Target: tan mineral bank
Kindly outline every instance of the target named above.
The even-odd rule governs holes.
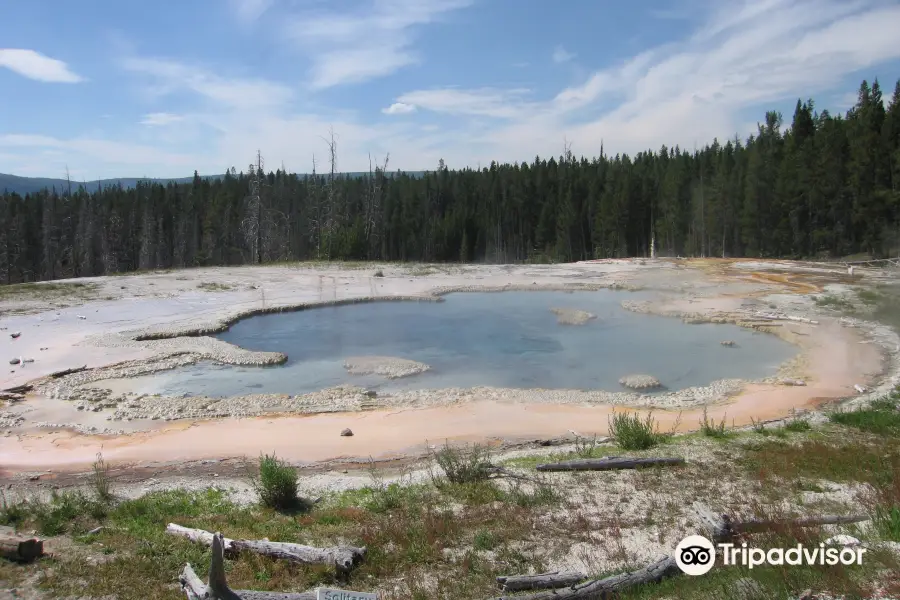
[[[36,362],[8,368],[0,377],[0,389],[34,382],[34,391],[0,410],[0,474],[37,470],[84,471],[100,450],[111,464],[144,465],[257,455],[272,451],[293,462],[314,462],[343,457],[394,457],[446,439],[464,441],[543,439],[566,436],[569,431],[604,434],[613,407],[603,399],[614,399],[618,410],[647,410],[648,397],[632,392],[616,395],[560,390],[510,390],[479,388],[474,390],[405,392],[402,403],[382,406],[358,392],[344,398],[326,391],[316,397],[317,415],[278,412],[246,418],[180,419],[133,424],[106,420],[117,404],[128,404],[128,375],[140,375],[187,360],[213,359],[226,363],[263,364],[280,360],[276,353],[250,353],[210,338],[184,335],[219,331],[241,316],[290,307],[399,297],[431,301],[448,291],[631,289],[650,288],[661,293],[657,300],[628,308],[698,322],[733,322],[781,337],[797,346],[799,354],[768,381],[748,383],[737,392],[705,395],[701,389],[673,392],[666,407],[653,411],[662,429],[672,427],[681,411],[680,430],[695,430],[703,402],[709,399],[708,416],[739,426],[789,415],[794,409],[813,409],[825,401],[857,396],[854,385],[863,385],[877,393],[898,381],[898,338],[890,329],[861,321],[848,323],[816,306],[810,295],[828,285],[866,286],[867,270],[860,268],[849,282],[845,268],[811,263],[660,259],[602,261],[550,266],[440,266],[421,277],[416,266],[374,264],[365,269],[346,270],[334,265],[219,268],[93,279],[97,301],[59,309],[41,303],[39,296],[24,304],[1,303],[3,327],[23,335],[0,342],[8,355],[35,357]],[[113,377],[118,377],[115,389],[98,412],[74,410],[71,403],[88,388],[82,386]],[[387,367],[428,367],[367,358],[346,364],[376,372]],[[89,370],[55,379],[45,378],[53,372],[85,365]],[[779,378],[803,379],[805,386],[778,385]],[[201,291],[197,281],[222,284]],[[344,427],[354,430],[352,438],[339,436]],[[324,412],[332,397],[338,412]]]

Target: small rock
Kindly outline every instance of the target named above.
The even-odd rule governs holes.
[[[12,358],[14,359],[10,359],[9,364],[12,365],[17,365],[21,362],[19,358]]]
[[[377,392],[374,390],[368,390],[364,392],[365,396],[370,397],[368,398],[373,398],[377,397]]]
[[[726,340],[721,342],[721,345],[725,347],[735,347],[736,345],[735,341],[730,340]]]
[[[32,363],[36,361],[32,358],[27,358],[22,361],[24,363]]]
[[[354,435],[353,431],[350,428],[346,428],[339,434],[344,437],[349,437]]]
[[[86,316],[78,315],[77,318],[82,320],[86,320]]]
[[[20,337],[21,336],[21,332],[14,332],[10,334],[10,335],[12,339],[16,339]]]

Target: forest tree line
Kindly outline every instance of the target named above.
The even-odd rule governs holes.
[[[860,85],[857,103],[843,116],[815,110],[813,101],[798,102],[788,128],[778,112],[768,112],[754,135],[690,151],[677,147],[624,155],[576,158],[569,147],[558,157],[519,164],[496,164],[480,169],[448,170],[443,164],[419,177],[389,171],[387,160],[359,177],[336,173],[337,150],[333,136],[328,146],[329,171],[304,175],[267,171],[259,153],[244,173],[231,168],[222,179],[208,180],[195,175],[192,184],[140,184],[128,190],[119,185],[90,192],[78,184],[23,196],[5,192],[0,197],[0,284],[111,274],[136,270],[316,259],[473,262],[569,261],[593,258],[649,256],[652,249],[657,255],[822,258],[864,253],[875,257],[896,256],[900,245],[900,80],[887,103],[877,81]]]

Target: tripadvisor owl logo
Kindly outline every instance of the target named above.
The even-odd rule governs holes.
[[[675,549],[675,560],[678,567],[687,575],[696,576],[702,575],[710,571],[714,565],[715,559],[715,548],[712,542],[705,537],[698,535],[692,535],[683,539]]]

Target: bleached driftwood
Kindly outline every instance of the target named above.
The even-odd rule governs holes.
[[[563,589],[549,590],[529,595],[500,597],[496,600],[581,600],[606,598],[609,594],[617,592],[633,586],[657,582],[681,573],[673,556],[662,556],[643,568],[598,580],[589,581]],[[717,514],[701,503],[693,503],[693,510],[706,534],[715,544],[728,541],[738,534],[764,531],[786,526],[803,527],[861,522],[870,519],[865,515],[827,515],[781,520],[752,519],[743,521],[736,521],[727,514]]]
[[[54,379],[62,377],[67,375],[76,373],[84,371],[88,368],[85,364],[84,366],[67,369],[51,373],[49,377]]]
[[[230,590],[226,580],[224,566],[224,544],[222,535],[218,533],[212,537],[212,553],[208,584],[204,584],[194,571],[189,563],[185,566],[179,578],[183,590],[189,600],[316,600],[317,592],[286,593],[246,590]]]
[[[715,513],[705,506],[699,503],[694,503],[693,510],[700,523],[710,538],[716,542],[728,541],[738,534],[752,533],[771,530],[783,527],[811,527],[825,525],[856,523],[869,520],[869,516],[861,514],[845,515],[826,515],[796,518],[792,519],[753,519],[737,521],[727,514],[719,514]]]
[[[338,571],[347,572],[351,570],[363,560],[366,552],[366,547],[338,547],[320,548],[290,543],[247,540],[234,540],[231,547],[238,552],[246,550],[262,555],[303,564],[315,564],[334,565]]]
[[[278,559],[304,564],[313,564],[334,565],[339,572],[349,572],[363,560],[366,552],[366,547],[337,547],[321,548],[285,542],[271,542],[267,540],[235,540],[222,537],[223,553],[235,555],[242,551],[248,551]],[[203,530],[184,527],[170,523],[165,530],[169,534],[184,537],[196,543],[211,545],[216,537],[213,533]]]
[[[649,565],[637,570],[611,576],[603,579],[590,581],[562,589],[545,590],[537,593],[518,596],[502,596],[496,600],[561,600],[594,599],[606,598],[610,594],[634,586],[657,582],[681,572],[673,557],[667,556],[662,556]]]
[[[0,534],[0,556],[9,560],[20,562],[29,562],[43,555],[43,541],[36,538],[26,538],[21,536]]]
[[[172,535],[183,537],[195,543],[211,546],[212,545],[215,534],[204,530],[185,527],[173,523],[169,523],[166,528],[166,533]],[[223,551],[227,554],[231,554],[235,551],[232,546],[233,540],[223,537]]]
[[[686,461],[681,457],[665,458],[638,458],[616,457],[606,457],[594,459],[578,459],[549,464],[543,464],[536,467],[537,471],[574,471],[589,470],[594,471],[605,470],[632,469],[651,466],[662,466],[683,465]]]
[[[505,576],[497,577],[497,582],[503,591],[508,592],[514,592],[526,590],[547,589],[556,589],[566,587],[570,587],[582,581],[588,577],[584,574],[579,572],[550,572],[532,575]]]

